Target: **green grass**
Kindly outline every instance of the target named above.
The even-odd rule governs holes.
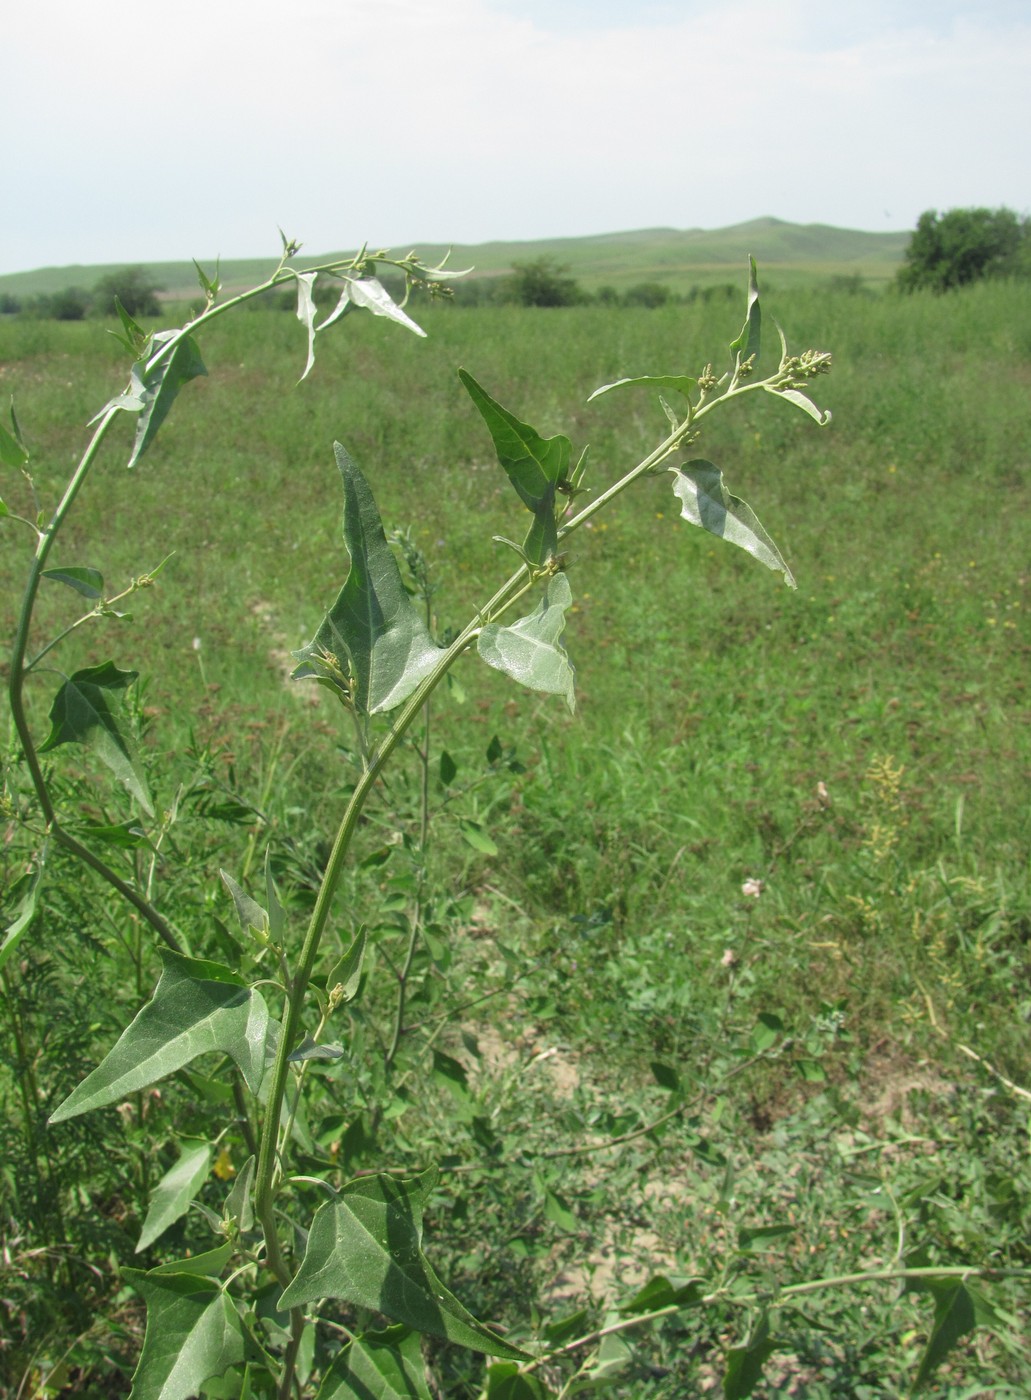
[[[749,1227],[789,1223],[794,1231],[770,1256],[746,1254],[746,1277],[771,1264],[783,1282],[892,1257],[899,1228],[934,1261],[1026,1264],[1031,1205],[1022,1104],[990,1070],[1027,1087],[1031,1074],[1027,545],[1031,290],[1024,286],[981,286],[949,298],[860,298],[794,288],[763,300],[796,347],[831,348],[836,366],[818,396],[835,414],[826,431],[769,400],[714,420],[695,450],[717,461],[783,549],[800,584],[793,594],[751,560],[681,523],[665,476],[574,538],[567,567],[576,602],[565,637],[577,670],[577,717],[468,661],[434,715],[433,749],[451,752],[459,770],[435,837],[436,898],[449,952],[422,964],[426,1015],[451,996],[468,1006],[437,1046],[463,1062],[475,1087],[464,1098],[446,1083],[401,1107],[368,1154],[351,1138],[355,1164],[417,1165],[436,1153],[474,1175],[448,1177],[430,1233],[447,1279],[468,1305],[514,1326],[534,1299],[552,1317],[586,1298],[603,1310],[612,1270],[630,1286],[645,1269],[704,1273]],[[697,373],[738,330],[739,308],[711,303],[650,311],[417,308],[428,341],[355,316],[327,340],[310,382],[292,388],[304,359],[294,317],[262,310],[213,326],[202,345],[210,377],[189,386],[140,469],[127,475],[112,451],[87,489],[54,563],[98,566],[112,589],[175,552],[156,585],[133,599],[134,620],[77,633],[55,658],[64,671],[108,656],[145,674],[146,746],[160,803],[193,782],[191,808],[158,879],[200,947],[223,950],[217,866],[238,870],[270,841],[284,889],[298,911],[307,900],[350,774],[333,711],[282,676],[287,653],[310,637],[345,573],[331,441],[342,439],[370,478],[387,524],[408,525],[434,564],[438,626],[460,626],[510,566],[490,535],[518,532],[521,512],[453,372],[459,363],[526,422],[592,444],[593,484],[605,485],[663,434],[662,410],[642,390],[585,405],[597,385],[631,373]],[[792,1378],[811,1396],[905,1394],[930,1317],[928,1301],[869,1288],[783,1313],[768,1395]],[[84,439],[83,423],[122,383],[117,347],[93,325],[0,323],[0,392],[14,393],[44,502],[51,503]],[[91,884],[65,871],[52,925],[107,950],[97,964],[42,935],[29,958],[26,1024],[44,1037],[48,986],[91,987],[101,1009],[88,1037],[72,1016],[42,1068],[48,1095],[66,1093],[72,1064],[100,1054],[139,996],[135,978],[111,989],[118,919]],[[390,900],[411,887],[400,835],[411,830],[416,778],[401,768],[368,825],[361,852],[394,851],[354,876],[341,900],[339,939],[359,918],[370,921],[386,957],[401,937]],[[688,1314],[640,1352],[626,1395],[690,1394],[712,1374],[729,1314]],[[955,1353],[934,1395],[981,1394],[976,1385],[1029,1383],[1027,1364],[982,1333]],[[88,1164],[108,1249],[128,1262],[144,1181],[118,1192],[97,1155]],[[582,1145],[643,1127],[671,1103],[650,1065],[676,1072],[695,1108],[619,1150],[580,1158]],[[7,521],[0,573],[4,627],[11,632],[29,536]],[[210,802],[221,784],[263,807],[265,825],[212,818]],[[119,1139],[115,1114],[104,1130],[120,1147],[116,1177],[155,1174],[144,1148]],[[473,851],[457,836],[454,815],[474,817],[495,835],[497,858]],[[777,1018],[782,1055],[750,1065],[759,1014]],[[479,1363],[440,1357],[454,1395],[472,1394]],[[72,594],[53,585],[40,603],[43,629],[69,619]],[[170,1086],[168,1112],[203,1133],[204,1116],[183,1087]],[[524,772],[484,761],[492,735],[514,749]],[[84,1164],[93,1141],[78,1127],[55,1148]],[[119,803],[89,783],[79,798],[114,821]],[[13,511],[30,510],[26,489],[8,472],[1,495]],[[1018,1287],[1000,1283],[992,1298],[1028,1322]],[[54,678],[34,694],[36,732],[44,733]],[[511,959],[530,972],[509,985]]]

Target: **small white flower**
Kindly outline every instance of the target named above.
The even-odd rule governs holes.
[[[830,806],[830,796],[826,784],[821,780],[817,785],[816,794],[818,800],[822,806]]]
[[[758,898],[762,894],[764,887],[764,883],[761,879],[749,878],[742,883],[741,890],[743,895],[747,897]]]
[[[721,960],[721,965],[725,968],[733,968],[736,964],[737,958],[732,949],[728,948],[724,951]]]

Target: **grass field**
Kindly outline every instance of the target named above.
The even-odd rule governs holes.
[[[773,279],[779,294],[763,299],[796,348],[832,349],[835,371],[818,385],[835,421],[825,430],[769,400],[714,419],[695,451],[716,461],[778,542],[800,584],[794,593],[744,555],[683,524],[664,475],[576,537],[567,568],[575,602],[565,638],[577,672],[577,715],[469,661],[433,714],[435,921],[415,1005],[437,1029],[411,1035],[411,1078],[391,1084],[387,1119],[357,1109],[331,1077],[310,1150],[356,1167],[446,1165],[430,1235],[440,1272],[474,1312],[516,1329],[583,1309],[599,1323],[615,1296],[659,1272],[784,1285],[900,1260],[1026,1269],[1031,1218],[1027,1088],[1031,1083],[1030,571],[1031,288],[983,285],[949,297],[846,296]],[[526,422],[589,444],[596,490],[664,435],[662,409],[642,390],[585,404],[594,387],[629,374],[698,373],[738,331],[737,304],[649,310],[416,307],[426,342],[376,321],[350,318],[302,386],[303,334],[292,315],[256,310],[212,327],[201,345],[210,374],[187,387],[146,462],[127,475],[114,451],[89,484],[55,562],[101,569],[111,590],[171,556],[154,587],[133,597],[133,619],[80,630],[55,655],[62,672],[110,657],[144,676],[136,706],[158,802],[186,794],[155,883],[200,952],[227,942],[218,867],[254,875],[267,843],[291,907],[303,911],[351,778],[347,736],[319,691],[283,679],[291,651],[310,638],[346,572],[332,441],[342,440],[370,478],[386,524],[406,527],[431,564],[437,629],[459,628],[510,567],[490,536],[518,532],[520,510],[454,370],[461,365]],[[120,1394],[140,1319],[112,1281],[113,1262],[131,1263],[148,1185],[174,1160],[172,1128],[203,1135],[212,1111],[201,1079],[169,1085],[162,1103],[60,1126],[34,1156],[16,1145],[4,1173],[1,1390],[32,1396],[68,1353],[66,1393]],[[99,1056],[153,985],[154,959],[99,887],[56,860],[38,936],[11,975],[0,1101],[17,1144]],[[818,1293],[776,1314],[776,1352],[755,1395],[907,1395],[931,1319],[928,1297],[883,1286]],[[0,399],[14,395],[43,503],[52,503],[84,441],[84,423],[122,384],[119,347],[94,324],[0,321]],[[365,920],[388,964],[401,942],[418,774],[409,763],[383,792],[339,912],[341,944]],[[675,1316],[630,1354],[614,1392],[633,1398],[707,1393],[744,1322],[732,1305]],[[927,1389],[937,1397],[1027,1394],[1027,1286],[1001,1277],[988,1291],[1001,1320],[962,1339]],[[7,766],[5,880],[13,882],[35,840],[23,776],[12,756]],[[63,764],[70,799],[94,825],[122,820],[118,801],[75,756]],[[11,634],[30,537],[6,520],[0,574],[4,629]],[[444,1352],[433,1357],[446,1396],[477,1395],[481,1361]],[[39,641],[72,619],[72,594],[54,585],[41,599]],[[11,512],[33,513],[26,485],[8,471],[1,494]],[[355,1014],[354,1043],[380,1035],[375,1003]],[[177,1224],[176,1246],[203,1248],[203,1221]],[[40,1100],[26,1107],[17,1071],[30,1057]],[[38,684],[33,719],[44,735],[53,686]],[[436,776],[443,750],[456,768],[446,787]]]

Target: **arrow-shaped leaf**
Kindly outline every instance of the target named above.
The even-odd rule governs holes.
[[[345,492],[344,537],[350,557],[350,571],[337,599],[310,643],[294,654],[301,663],[292,673],[295,678],[315,676],[348,694],[348,661],[354,688],[353,701],[365,713],[384,712],[402,704],[439,659],[440,649],[434,644],[419,613],[403,585],[397,562],[386,540],[378,510],[367,481],[344,448],[337,442],[333,445]]]
[[[150,1196],[147,1213],[136,1248],[137,1254],[145,1249],[187,1212],[190,1203],[206,1180],[212,1157],[211,1147],[207,1142],[185,1144],[176,1162],[156,1185]]]
[[[571,451],[571,442],[563,434],[545,439],[499,404],[464,370],[459,369],[459,376],[490,431],[498,458],[520,498],[535,517],[523,547],[526,556],[533,564],[544,565],[557,550],[557,527],[555,517],[556,488],[567,480]]]
[[[230,1298],[216,1284],[192,1274],[161,1273],[122,1269],[122,1278],[144,1297],[148,1310],[143,1348],[134,1376],[130,1400],[188,1400],[197,1395],[204,1382],[245,1361],[246,1341],[241,1320]]]
[[[367,309],[374,315],[386,317],[409,329],[422,338],[427,334],[391,297],[377,278],[365,278],[359,279],[343,278],[344,286],[337,304],[333,311],[318,328],[320,333],[342,316],[350,306]]]
[[[136,747],[130,735],[122,732],[110,708],[108,692],[127,688],[137,677],[137,671],[123,671],[109,661],[97,666],[76,671],[59,689],[50,710],[51,732],[40,749],[41,754],[66,743],[80,743],[90,747],[115,774],[148,815],[153,815],[153,808]]]
[[[527,688],[564,696],[571,712],[575,709],[574,670],[559,640],[565,625],[565,613],[573,598],[566,574],[558,573],[550,579],[545,596],[535,611],[510,626],[490,623],[481,630],[477,644],[480,656],[489,665],[504,672]]]
[[[102,574],[98,570],[87,567],[69,567],[44,570],[41,576],[64,584],[89,600],[96,600],[103,597],[104,582]]]
[[[727,1366],[723,1383],[724,1400],[745,1400],[762,1378],[762,1373],[766,1362],[776,1349],[776,1342],[770,1338],[767,1316],[764,1312],[753,1329],[747,1341],[730,1349],[727,1354]]]
[[[747,299],[746,316],[741,332],[730,347],[731,354],[736,356],[738,365],[753,357],[758,358],[761,340],[761,314],[755,257],[749,256],[749,283]]]
[[[144,1006],[103,1061],[56,1110],[49,1121],[56,1122],[114,1102],[177,1071],[202,1054],[217,1051],[230,1055],[239,1067],[251,1091],[257,1093],[264,1069],[270,1022],[264,999],[230,969],[209,961],[189,958],[168,949],[159,949],[164,965],[153,999]]]
[[[326,1373],[316,1400],[432,1400],[427,1384],[418,1334],[400,1326],[378,1333],[368,1333],[356,1339],[337,1356]]]
[[[782,572],[786,583],[793,589],[796,585],[793,576],[778,549],[747,504],[726,490],[722,471],[712,463],[703,459],[696,459],[674,470],[673,490],[682,503],[682,518],[740,547],[771,569]]]
[[[786,400],[798,407],[821,426],[825,426],[830,423],[832,416],[830,410],[821,410],[807,395],[796,389],[777,389],[767,386],[769,391],[777,397]]]
[[[305,379],[315,363],[315,319],[317,312],[313,291],[317,273],[296,273],[298,299],[296,316],[307,329],[308,347],[306,365],[300,379]]]
[[[196,344],[192,337],[186,336],[176,344],[173,350],[155,363],[153,353],[147,365],[132,367],[130,399],[140,401],[140,414],[132,453],[127,465],[130,469],[136,466],[150,445],[168,414],[181,388],[191,380],[207,373]],[[168,331],[155,334],[152,342],[153,352],[157,351],[177,333]],[[132,409],[132,404],[126,402],[125,407]]]
[[[932,1328],[915,1380],[914,1389],[918,1390],[927,1384],[948,1353],[963,1336],[979,1325],[997,1329],[1001,1326],[1000,1320],[986,1298],[968,1282],[953,1278],[921,1280],[920,1291],[929,1291],[934,1298],[935,1310]]]
[[[40,857],[34,869],[22,875],[10,889],[11,896],[18,896],[17,912],[12,922],[6,927],[0,947],[0,968],[3,967],[16,950],[24,934],[30,925],[36,913],[37,897],[43,871],[43,858]]]
[[[588,402],[616,389],[641,386],[648,387],[674,389],[689,397],[697,386],[697,379],[688,376],[666,375],[647,375],[626,378],[601,386],[590,395]]]
[[[412,1328],[494,1356],[520,1361],[526,1354],[502,1340],[472,1316],[438,1279],[421,1249],[423,1211],[438,1177],[433,1168],[415,1178],[399,1181],[385,1175],[359,1179],[345,1185],[338,1196],[318,1209],[312,1223],[301,1268],[278,1302],[283,1311],[326,1297],[337,1298],[357,1306],[370,1308]]]

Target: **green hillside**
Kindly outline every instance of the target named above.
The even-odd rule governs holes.
[[[837,275],[856,275],[873,282],[889,280],[902,258],[910,232],[875,233],[840,229],[821,224],[798,225],[767,217],[719,230],[652,229],[581,237],[454,245],[451,262],[454,267],[474,267],[474,276],[494,277],[506,274],[514,263],[547,256],[569,266],[574,276],[591,290],[608,283],[621,288],[645,280],[663,281],[676,291],[729,279],[750,253],[782,283],[818,280]],[[90,288],[102,275],[118,269],[119,263],[90,266],[75,265],[0,276],[0,292],[21,296],[52,293],[74,285]],[[197,292],[197,278],[191,261],[147,264],[169,299],[190,298]],[[225,260],[221,266],[224,284],[228,290],[253,285],[267,274],[275,261],[271,258]],[[447,246],[415,243],[417,250],[430,263],[444,256]],[[305,249],[298,265],[312,265],[343,254],[308,255]],[[200,259],[211,270],[215,260]]]

